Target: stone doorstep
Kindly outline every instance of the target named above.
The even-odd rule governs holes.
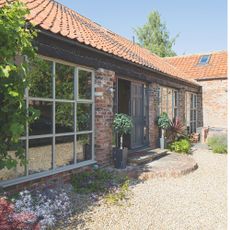
[[[139,152],[133,154],[137,155],[137,156],[132,156],[132,153],[128,158],[128,164],[134,166],[143,164],[148,163],[155,160],[160,158],[168,154],[166,149],[162,149],[158,148],[156,149],[152,149],[143,153],[141,152],[139,153]],[[138,156],[138,153],[141,155]]]

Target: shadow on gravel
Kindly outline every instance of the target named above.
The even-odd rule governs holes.
[[[73,212],[72,216],[64,223],[59,223],[55,229],[86,229],[86,223],[91,221],[90,215],[85,215],[93,211],[93,208],[99,206],[102,202],[108,205],[126,205],[131,195],[130,187],[132,187],[144,181],[131,178],[125,173],[118,172],[112,168],[105,168],[103,169],[98,169],[86,172],[79,173],[73,176],[70,183],[64,185],[67,192],[71,200]]]

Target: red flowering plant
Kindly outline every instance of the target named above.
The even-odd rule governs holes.
[[[0,197],[0,229],[5,230],[40,230],[40,226],[39,221],[36,215],[31,212],[21,212],[19,213],[15,212],[15,208],[13,204],[5,198],[4,197]]]
[[[166,137],[168,141],[168,142],[172,142],[177,140],[183,137],[186,137],[185,130],[186,132],[186,128],[184,124],[180,120],[178,117],[176,117],[170,122],[170,126],[167,128],[166,133]]]

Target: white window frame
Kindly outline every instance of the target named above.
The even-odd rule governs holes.
[[[38,101],[45,101],[53,103],[52,113],[53,119],[52,130],[52,134],[36,135],[29,135],[29,129],[27,123],[26,130],[26,135],[21,138],[21,140],[26,142],[25,148],[26,160],[28,160],[29,146],[29,140],[41,138],[52,138],[52,162],[51,160],[52,169],[34,174],[29,175],[28,163],[25,167],[25,175],[17,178],[6,180],[0,182],[0,186],[4,188],[10,186],[20,183],[29,181],[62,172],[82,167],[96,163],[95,158],[95,98],[95,94],[94,90],[95,86],[95,70],[70,63],[62,60],[50,58],[40,55],[38,56],[44,60],[50,61],[53,63],[52,72],[52,98],[45,98],[33,97],[29,96],[29,92],[28,89],[25,89],[25,93],[26,107],[29,108],[29,100]],[[74,100],[62,99],[56,99],[55,90],[56,83],[55,80],[55,69],[56,63],[62,64],[74,67]],[[74,132],[62,133],[56,133],[55,130],[56,109],[55,106],[56,102],[74,103]],[[62,136],[74,136],[74,146],[73,150],[74,154],[74,163],[66,166],[62,166],[57,168],[55,162],[56,157],[55,148],[55,138]],[[86,104],[90,104],[92,107],[92,115],[91,120],[92,126],[91,130],[83,131],[77,131],[77,118],[76,114],[77,110],[77,105],[81,103]],[[77,162],[77,136],[82,134],[91,134],[92,136],[91,145],[92,143],[91,153],[92,159],[80,162]],[[92,73],[91,99],[80,99],[78,93],[79,80],[78,73],[79,70],[84,70]]]

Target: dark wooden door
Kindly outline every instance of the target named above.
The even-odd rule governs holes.
[[[137,83],[131,82],[131,107],[130,105],[131,112],[131,116],[133,120],[134,126],[132,130],[131,137],[131,148],[136,148],[140,147],[144,145],[144,85],[140,83]]]

